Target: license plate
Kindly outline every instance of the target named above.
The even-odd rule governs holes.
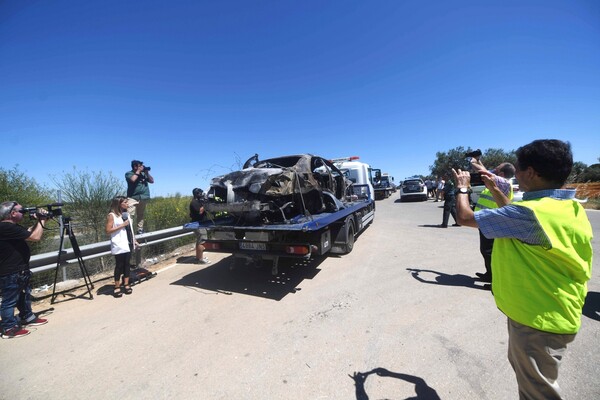
[[[253,250],[266,251],[266,244],[264,243],[250,242],[240,242],[239,245],[240,249],[245,250]]]

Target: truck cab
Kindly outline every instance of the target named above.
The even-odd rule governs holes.
[[[353,185],[356,185],[357,189],[354,194],[360,198],[374,199],[374,191],[372,171],[371,165],[358,161],[359,157],[357,156],[353,156],[351,157],[333,159],[332,161],[342,172],[348,180],[352,182]]]

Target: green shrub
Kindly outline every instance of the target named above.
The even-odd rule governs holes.
[[[153,231],[180,226],[190,221],[189,214],[189,204],[192,200],[191,196],[187,197],[178,196],[168,198],[160,197],[154,198],[150,200],[147,206],[145,214],[145,231]]]

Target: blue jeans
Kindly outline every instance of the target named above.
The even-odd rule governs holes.
[[[1,326],[3,332],[20,324],[20,321],[15,317],[14,312],[15,306],[19,311],[19,316],[21,320],[29,320],[33,315],[31,304],[31,289],[29,284],[32,272],[28,270],[3,276],[0,276],[0,289],[2,292],[2,301],[0,306]]]

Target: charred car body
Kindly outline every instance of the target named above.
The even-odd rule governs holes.
[[[259,161],[257,154],[246,162],[243,169],[213,179],[208,194],[207,211],[213,215],[225,213],[236,220],[237,225],[250,225],[288,222],[297,215],[313,215],[325,212],[334,212],[341,208],[346,196],[348,185],[344,176],[338,168],[326,159],[308,154],[303,154],[275,158]]]

